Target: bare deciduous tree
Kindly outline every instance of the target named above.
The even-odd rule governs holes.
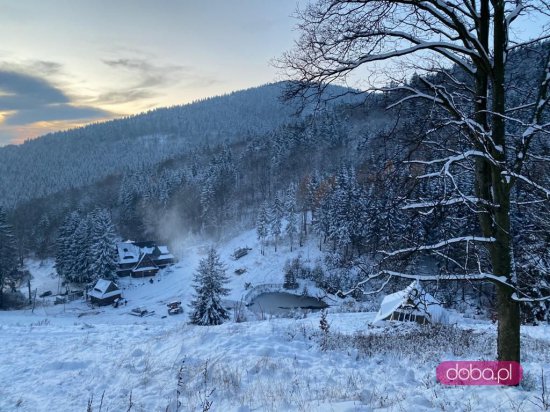
[[[427,213],[442,207],[466,207],[477,215],[477,233],[456,235],[433,243],[415,244],[386,254],[391,257],[418,251],[431,251],[442,255],[449,246],[463,245],[467,252],[469,244],[484,249],[488,257],[486,265],[480,258],[475,271],[444,275],[448,279],[489,280],[495,284],[497,292],[498,332],[498,360],[520,360],[520,301],[534,300],[519,288],[514,258],[512,221],[510,213],[514,203],[512,189],[519,185],[541,195],[539,201],[547,202],[550,198],[550,190],[524,172],[530,162],[549,162],[549,158],[540,153],[541,144],[537,140],[550,137],[549,102],[550,65],[549,28],[542,26],[540,35],[523,41],[514,38],[512,28],[527,16],[542,16],[542,21],[550,16],[550,3],[545,0],[534,1],[480,0],[408,0],[374,1],[319,0],[298,11],[300,36],[294,49],[283,56],[277,63],[293,81],[286,96],[305,99],[320,96],[328,84],[347,80],[362,69],[389,70],[391,64],[411,63],[424,74],[414,83],[405,81],[392,82],[390,87],[380,87],[380,83],[372,85],[373,89],[398,92],[401,96],[394,106],[416,99],[432,103],[439,120],[421,139],[424,145],[437,145],[437,137],[444,130],[459,137],[462,143],[459,148],[439,147],[440,158],[411,158],[425,172],[416,176],[417,180],[442,178],[446,180],[449,189],[444,195],[431,199],[412,199],[402,208]],[[507,100],[513,88],[507,87],[507,58],[515,52],[536,45],[542,51],[541,66],[537,68],[537,85],[514,95],[513,108]],[[374,277],[418,277],[390,270],[381,270],[362,281],[367,283]],[[455,175],[459,170],[470,172],[474,184],[467,190]]]

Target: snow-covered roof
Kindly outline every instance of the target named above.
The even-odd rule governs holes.
[[[446,310],[442,307],[440,302],[431,295],[424,291],[419,281],[415,280],[408,287],[401,291],[385,296],[382,302],[379,310],[373,322],[374,323],[387,319],[394,312],[409,301],[409,298],[417,308],[409,308],[408,313],[414,315],[427,317],[430,322],[437,323],[447,323],[448,317]]]
[[[161,253],[160,254],[157,258],[156,256],[156,260],[174,260],[174,255],[170,253],[170,252],[167,246],[161,245],[156,247],[159,249],[157,250]]]
[[[136,265],[133,270],[134,272],[139,271],[144,271],[158,269],[158,267],[151,259],[148,254],[142,254],[139,260],[139,261]]]
[[[102,293],[106,292],[107,288],[110,286],[111,282],[111,281],[103,279],[98,279],[95,285],[93,290],[97,290],[97,291]]]
[[[109,287],[113,282],[103,279],[98,279],[92,291],[88,292],[88,296],[93,297],[98,299],[102,299],[116,295],[121,293],[117,286],[115,290],[108,292],[107,291]]]
[[[118,259],[119,264],[139,263],[144,255],[153,255],[156,248],[160,254],[153,259],[165,260],[170,259],[174,260],[174,256],[170,252],[167,246],[154,246],[154,243],[150,242],[144,242],[136,244],[132,241],[129,241],[117,243]]]
[[[131,242],[121,242],[117,244],[118,255],[120,264],[129,263],[137,263],[139,259],[140,251],[139,247],[138,247]]]
[[[167,254],[162,254],[157,257],[156,260],[174,259],[174,256],[170,253],[165,253]]]
[[[156,266],[149,266],[145,267],[138,267],[132,270],[135,272],[147,271],[154,270],[158,270],[158,267]]]

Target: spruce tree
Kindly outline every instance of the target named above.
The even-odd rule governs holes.
[[[92,215],[91,219],[90,242],[90,268],[89,272],[93,280],[100,278],[111,279],[115,278],[117,262],[117,255],[115,247],[116,237],[115,230],[109,212],[104,209],[97,209]]]
[[[228,295],[230,290],[224,286],[229,280],[226,275],[226,269],[215,249],[211,247],[206,258],[202,259],[199,264],[199,267],[194,277],[194,284],[195,294],[194,299],[190,305],[193,310],[190,316],[191,323],[199,325],[220,325],[225,320],[230,318],[228,312],[222,305],[221,298]]]
[[[294,241],[298,232],[297,223],[297,216],[293,208],[288,213],[287,219],[287,223],[285,231],[288,236],[290,243],[290,250],[292,253]]]
[[[299,285],[297,281],[296,274],[297,270],[299,270],[299,264],[296,260],[292,262],[286,261],[284,269],[285,273],[284,274],[284,279],[283,288],[288,289],[297,289]]]
[[[296,187],[291,184],[286,193],[285,206],[287,214],[287,222],[285,230],[290,242],[290,250],[292,253],[294,241],[298,232],[298,219],[296,211],[297,210],[296,201]]]
[[[72,241],[69,252],[72,258],[72,264],[67,273],[66,279],[72,282],[81,283],[87,283],[91,281],[93,277],[90,270],[91,257],[90,256],[90,225],[88,215],[80,220],[79,224],[72,237]]]
[[[13,274],[13,273],[17,267],[17,251],[15,239],[12,226],[8,224],[6,214],[3,208],[0,206],[0,307],[3,307],[3,288],[8,277]]]
[[[81,218],[78,211],[72,211],[65,219],[59,230],[56,243],[57,249],[56,253],[55,266],[58,275],[64,278],[70,275],[70,271],[74,264],[74,258],[71,252],[72,245],[74,241],[74,234],[79,224]]]
[[[274,243],[275,251],[277,251],[277,247],[278,241],[282,231],[282,226],[283,208],[280,200],[277,194],[275,198],[273,206],[270,212],[270,232],[274,239]]]
[[[268,215],[267,206],[264,201],[261,207],[257,219],[256,226],[257,236],[260,241],[261,249],[261,254],[264,254],[264,246],[265,240],[268,234],[268,228],[269,222]]]

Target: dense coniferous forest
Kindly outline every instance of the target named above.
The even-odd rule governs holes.
[[[110,175],[142,169],[188,152],[190,148],[219,144],[225,141],[245,140],[250,136],[258,136],[287,123],[296,109],[293,105],[283,104],[279,99],[283,83],[275,83],[259,87],[202,100],[186,105],[152,110],[146,113],[66,131],[49,134],[38,139],[30,140],[19,146],[10,146],[0,149],[0,204],[10,208],[28,200],[91,184]],[[344,89],[335,86],[325,93],[337,95]]]

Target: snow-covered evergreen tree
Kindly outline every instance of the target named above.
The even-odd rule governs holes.
[[[57,250],[56,252],[55,267],[59,276],[65,278],[70,275],[71,268],[75,265],[73,253],[71,253],[74,240],[74,234],[80,222],[81,218],[78,211],[72,211],[65,219],[58,232],[58,235],[56,243]]]
[[[15,239],[12,226],[8,224],[6,214],[3,208],[0,206],[0,307],[2,307],[3,301],[3,288],[8,277],[14,272],[17,267],[17,251]]]
[[[79,283],[87,283],[93,280],[93,277],[90,268],[91,264],[90,249],[90,228],[89,219],[87,216],[81,219],[72,237],[72,241],[69,252],[72,256],[72,266],[67,270],[66,279],[72,282]]]
[[[43,214],[38,223],[34,228],[32,234],[33,247],[36,253],[39,258],[43,258],[48,256],[47,249],[51,241],[49,234],[49,228],[51,227],[51,223],[49,218],[47,214]]]
[[[269,228],[269,219],[268,215],[267,204],[264,202],[261,207],[257,217],[256,226],[257,236],[260,242],[261,248],[261,254],[264,254],[265,241],[267,237]]]
[[[90,263],[89,272],[93,280],[99,278],[114,279],[116,270],[117,254],[115,248],[116,236],[114,227],[109,212],[104,209],[98,209],[91,215],[90,248]]]
[[[223,306],[221,302],[222,297],[228,295],[230,290],[224,286],[229,282],[225,271],[226,269],[214,247],[210,247],[207,257],[201,260],[194,278],[194,285],[195,293],[194,300],[190,303],[193,310],[190,316],[191,323],[199,325],[219,325],[225,320],[229,319],[229,313]]]
[[[297,223],[298,223],[297,215],[294,210],[295,209],[291,209],[288,213],[287,219],[287,223],[285,231],[289,239],[290,245],[290,250],[292,253],[295,238],[296,238],[298,231]]]
[[[295,259],[293,262],[287,261],[284,267],[284,280],[283,287],[286,289],[294,289],[298,288],[297,276],[297,271],[299,271],[299,260]]]
[[[298,233],[298,221],[296,201],[296,187],[292,184],[288,189],[286,193],[285,205],[287,221],[285,231],[289,239],[290,247],[291,252],[293,248],[294,241]]]
[[[278,195],[276,195],[274,201],[274,202],[269,214],[270,220],[270,225],[269,229],[274,241],[275,252],[277,249],[278,241],[282,231],[282,227],[283,207],[282,203]]]

